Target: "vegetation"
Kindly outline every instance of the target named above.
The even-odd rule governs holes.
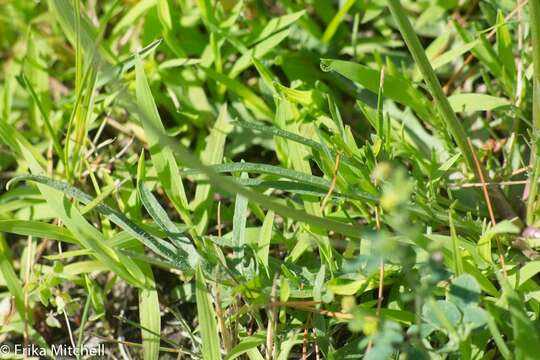
[[[34,344],[54,358],[54,346],[63,345],[82,350],[104,343],[107,358],[220,359],[536,359],[540,353],[540,264],[539,149],[540,111],[540,0],[403,0],[243,0],[93,0],[1,1],[0,6],[0,187],[0,356],[23,358],[16,346]]]

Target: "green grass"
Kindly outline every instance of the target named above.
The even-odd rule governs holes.
[[[143,359],[421,359],[535,359],[540,351],[540,249],[540,211],[538,206],[540,93],[540,0],[442,1],[205,0],[79,1],[50,0],[41,2],[0,1],[0,293],[0,339],[13,353],[16,345],[34,344],[51,353],[58,344],[80,348],[105,343],[106,357]]]

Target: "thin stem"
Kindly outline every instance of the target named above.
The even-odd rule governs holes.
[[[28,309],[29,303],[29,293],[30,279],[33,262],[32,257],[33,256],[32,251],[32,237],[28,235],[27,248],[27,260],[25,276],[24,293],[24,305],[25,309]],[[24,329],[23,333],[24,339],[24,344],[26,348],[29,343],[29,324],[28,313],[29,312],[25,311],[24,322]]]
[[[529,0],[531,36],[533,55],[533,93],[532,110],[533,116],[532,141],[530,164],[533,165],[534,170],[532,179],[532,183],[528,199],[527,208],[527,222],[530,226],[534,221],[535,203],[537,199],[538,187],[537,183],[540,175],[540,162],[538,159],[538,132],[540,129],[540,43],[540,0]]]
[[[487,186],[485,182],[484,176],[482,172],[480,163],[477,158],[473,147],[472,143],[468,137],[467,139],[470,149],[473,156],[480,180],[482,184],[482,188],[488,210],[490,217],[492,226],[496,226],[496,221],[491,202]],[[505,278],[507,277],[506,267],[503,253],[501,244],[498,236],[496,236],[496,241],[499,258],[503,274],[504,274]]]
[[[91,298],[89,295],[86,300],[82,316],[81,324],[79,328],[79,331],[77,345],[77,349],[79,349],[79,353],[81,353],[82,352],[84,335],[84,331],[88,317],[90,304],[91,302]],[[80,354],[77,354],[77,359],[80,359]]]

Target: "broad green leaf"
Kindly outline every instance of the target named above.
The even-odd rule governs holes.
[[[418,90],[409,82],[403,78],[385,74],[384,80],[383,91],[385,96],[403,105],[408,106],[412,109],[425,121],[431,121],[431,106],[423,94]],[[380,81],[380,71],[369,68],[363,65],[347,61],[327,59],[321,59],[321,67],[326,71],[334,71],[338,73],[374,93],[378,93]]]
[[[525,311],[526,307],[517,293],[513,290],[505,279],[501,279],[503,288],[503,294],[508,302],[509,311],[510,313],[513,336],[513,341],[515,346],[514,351],[514,357],[517,359],[536,359],[540,351],[540,339],[533,322]]]
[[[424,306],[422,310],[422,317],[429,323],[437,327],[437,328],[446,330],[449,332],[453,332],[454,327],[458,325],[461,320],[461,314],[457,307],[453,303],[443,300],[438,300],[436,301],[432,300],[427,302]]]
[[[331,291],[335,294],[340,295],[347,295],[351,296],[356,294],[361,289],[368,290],[372,289],[376,287],[375,283],[366,279],[359,279],[350,281],[337,278],[335,278],[326,283],[326,288]]]
[[[74,244],[78,244],[78,240],[66,229],[59,226],[36,221],[18,220],[0,220],[0,231],[12,233],[24,236],[31,236],[40,238],[44,238],[61,241]]]
[[[305,106],[309,106],[315,104],[315,91],[309,90],[301,90],[289,88],[278,83],[275,83],[275,86],[279,92],[283,94],[286,99],[294,103],[298,103]]]
[[[453,220],[453,208],[451,208],[449,212],[449,220],[450,230],[452,242],[452,250],[454,265],[454,271],[457,276],[460,276],[463,272],[463,262],[461,256],[461,252],[458,243],[459,241]]]
[[[261,62],[254,58],[252,58],[252,61],[262,80],[264,84],[271,91],[273,95],[277,95],[276,94],[275,84],[277,83],[276,78],[276,77],[268,67]]]
[[[463,112],[486,111],[495,110],[500,107],[511,105],[508,99],[483,94],[467,93],[451,95],[448,99],[452,107],[455,112]]]
[[[325,179],[297,171],[273,165],[262,164],[243,162],[237,163],[230,163],[217,165],[209,167],[214,171],[219,172],[240,172],[264,174],[273,175],[298,181],[304,183],[320,187],[324,189],[327,189],[330,183]],[[185,175],[198,174],[200,171],[188,169],[181,173]]]
[[[186,66],[197,65],[201,63],[201,59],[179,58],[175,58],[177,59],[173,59],[165,61],[161,63],[160,62],[159,68],[160,70],[165,69],[180,67]]]
[[[381,311],[381,315],[385,318],[400,322],[406,325],[410,325],[414,323],[415,319],[415,314],[411,312],[402,310],[397,310],[393,309],[383,308]],[[376,309],[370,309],[369,313],[376,314]]]
[[[465,307],[462,311],[463,311],[463,320],[462,320],[464,324],[470,326],[474,329],[482,327],[487,324],[487,319],[490,315],[483,309],[476,305],[470,305]]]
[[[459,153],[453,156],[444,162],[437,170],[435,175],[434,180],[440,179],[447,172],[448,172],[461,156],[461,154]]]
[[[227,360],[232,360],[237,358],[251,349],[256,349],[260,345],[264,343],[266,339],[266,333],[262,332],[254,335],[243,338],[242,341],[231,350],[224,359]]]
[[[481,290],[479,285],[475,278],[469,274],[463,274],[458,277],[451,282],[450,291],[448,296],[448,300],[463,309],[467,306],[473,304],[478,304],[480,300]]]
[[[502,355],[504,359],[508,360],[512,359],[512,355],[506,344],[506,342],[497,326],[496,322],[492,316],[487,316],[487,324],[494,341]]]
[[[235,206],[233,218],[233,243],[235,247],[242,248],[245,244],[245,231],[247,216],[247,211],[248,201],[244,196],[237,194],[235,202]],[[247,173],[242,173],[240,178],[247,178]]]
[[[509,282],[517,289],[527,281],[532,278],[537,274],[540,273],[540,260],[535,260],[533,261],[529,261],[518,269],[516,274],[509,275],[508,278]]]
[[[292,349],[295,345],[301,344],[303,343],[303,339],[299,336],[298,331],[295,331],[291,330],[287,335],[285,340],[282,342],[280,350],[278,356],[275,358],[278,360],[286,360],[291,358],[291,354],[290,353]]]
[[[56,132],[50,122],[49,116],[46,111],[38,95],[30,82],[27,78],[24,73],[21,75],[26,87],[37,107],[43,119],[43,121],[53,143],[54,148],[58,156],[61,156],[63,152],[57,136]]]

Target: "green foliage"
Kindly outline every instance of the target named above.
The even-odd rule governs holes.
[[[80,347],[105,342],[107,356],[152,359],[285,359],[290,358],[535,359],[539,351],[540,286],[538,185],[540,170],[538,152],[540,75],[540,2],[407,0],[339,1],[306,0],[258,1],[203,0],[83,1],[50,0],[44,3],[7,1],[0,6],[0,186],[0,330],[4,345],[34,343],[49,351],[58,344]]]

